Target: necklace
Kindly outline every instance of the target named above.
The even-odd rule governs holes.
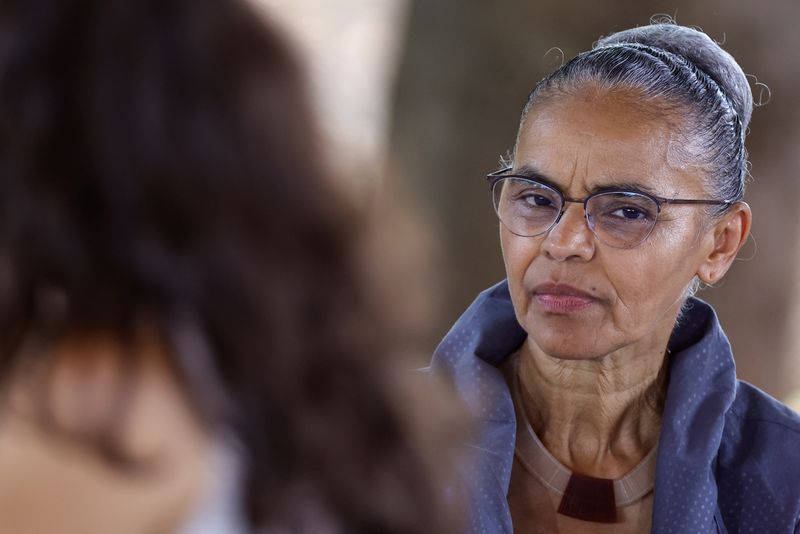
[[[616,509],[635,503],[650,493],[654,487],[657,445],[649,452],[639,464],[623,477],[617,480],[593,477],[571,471],[557,460],[545,447],[532,428],[521,400],[519,380],[518,357],[514,362],[513,387],[518,434],[515,450],[515,455],[528,472],[539,480],[544,486],[562,497],[558,510],[560,514],[587,521],[606,523],[613,523],[617,521]]]

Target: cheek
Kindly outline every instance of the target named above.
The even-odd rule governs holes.
[[[622,323],[639,323],[653,314],[660,316],[682,300],[685,290],[696,271],[696,252],[695,239],[687,233],[680,232],[682,239],[676,239],[676,233],[671,233],[669,240],[654,236],[629,254],[610,254],[605,261],[607,277],[614,287],[619,302],[613,308],[615,317]]]
[[[507,275],[510,279],[514,277],[514,273],[519,270],[523,255],[515,236],[507,231],[501,225],[500,232],[500,242],[502,255]]]
[[[604,268],[607,278],[613,289],[612,296],[615,300],[610,308],[615,323],[621,327],[636,320],[636,317],[643,318],[644,310],[654,303],[653,297],[659,286],[663,288],[663,282],[658,284],[654,283],[656,278],[650,258],[637,255],[633,258],[627,258],[627,261],[614,261],[618,258],[606,262]]]
[[[501,248],[513,305],[518,316],[523,315],[528,306],[529,297],[524,288],[524,281],[525,275],[538,253],[540,239],[530,238],[523,238],[510,233],[501,226],[500,233]]]

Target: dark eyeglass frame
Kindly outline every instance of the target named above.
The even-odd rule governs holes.
[[[642,191],[621,189],[617,190],[606,190],[593,193],[582,199],[565,196],[562,191],[553,185],[522,175],[508,174],[513,168],[507,167],[486,175],[486,179],[489,183],[492,194],[496,185],[502,179],[513,179],[524,180],[548,188],[558,194],[561,199],[561,209],[552,224],[541,232],[530,236],[521,235],[521,237],[534,237],[545,233],[552,229],[561,219],[567,207],[567,202],[583,204],[584,213],[590,228],[594,234],[594,229],[588,218],[587,204],[593,198],[600,195],[619,194],[634,194],[643,196],[652,200],[656,206],[656,216],[650,231],[641,241],[629,248],[637,246],[645,241],[656,224],[662,208],[662,204],[691,205],[708,205],[731,206],[740,200],[691,199],[669,198],[656,196]]]

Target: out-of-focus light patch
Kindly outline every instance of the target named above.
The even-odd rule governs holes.
[[[267,11],[268,15],[284,27],[305,55],[310,73],[313,95],[332,164],[349,185],[359,190],[367,189],[377,177],[385,159],[388,140],[391,99],[407,18],[409,0],[252,0]]]
[[[785,400],[785,401],[789,407],[800,413],[800,388],[789,395]]]

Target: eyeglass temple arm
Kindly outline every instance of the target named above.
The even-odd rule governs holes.
[[[667,204],[689,204],[712,205],[729,205],[734,204],[738,200],[716,200],[694,199],[676,199],[660,198],[656,197],[658,201]]]
[[[512,170],[512,167],[506,167],[488,174],[486,178],[489,183],[490,187],[493,187],[496,182],[497,182],[499,178],[508,173]]]

